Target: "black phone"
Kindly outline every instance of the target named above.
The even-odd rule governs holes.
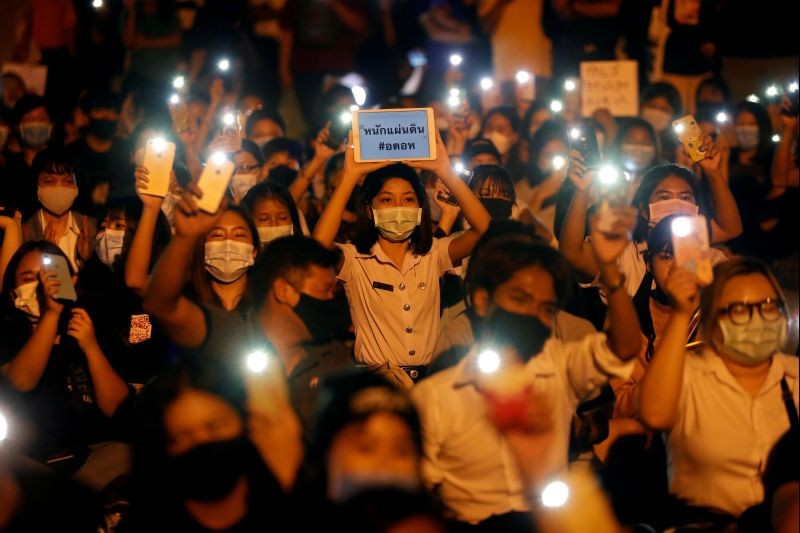
[[[584,164],[588,170],[597,168],[601,165],[602,161],[594,129],[590,124],[585,123],[569,129],[570,148],[580,152],[584,160]]]
[[[340,148],[341,144],[347,140],[348,134],[352,128],[352,115],[350,111],[342,108],[335,112],[330,121],[331,124],[328,138],[325,144],[332,149],[337,150]]]
[[[452,193],[444,193],[440,192],[436,194],[438,199],[447,203],[454,206],[459,206],[458,202],[455,197]]]

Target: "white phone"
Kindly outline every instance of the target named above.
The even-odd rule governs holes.
[[[77,301],[77,296],[76,291],[71,277],[69,267],[66,259],[62,256],[43,253],[42,258],[43,268],[45,272],[56,272],[56,278],[60,285],[58,292],[55,295],[54,299],[59,300]]]
[[[170,179],[176,148],[175,144],[159,137],[148,140],[146,144],[143,165],[148,171],[148,182],[146,187],[141,191],[149,195],[165,197],[169,191]]]
[[[226,157],[224,153],[220,152],[216,152],[209,159],[197,183],[198,188],[202,191],[203,195],[196,201],[198,208],[208,213],[214,213],[218,210],[235,170],[235,164]]]

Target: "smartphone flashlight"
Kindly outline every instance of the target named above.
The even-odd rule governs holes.
[[[350,88],[355,101],[358,106],[362,106],[365,104],[367,97],[367,93],[365,88],[359,85],[355,85]]]
[[[716,114],[716,121],[720,124],[724,124],[728,122],[728,115],[724,112],[721,111]]]
[[[268,367],[268,357],[265,351],[259,350],[255,350],[247,355],[246,360],[246,365],[249,371],[255,373],[262,373]]]
[[[457,54],[451,54],[449,58],[450,65],[454,67],[457,67],[462,64],[463,60],[463,58],[461,55],[456,53]]]
[[[457,161],[453,164],[453,168],[456,173],[461,174],[466,170],[465,167],[462,162],[458,161]]]
[[[359,110],[361,106],[354,104],[350,106],[350,112],[354,112]],[[349,123],[349,120],[348,121]]]
[[[492,350],[484,350],[478,355],[477,362],[478,367],[481,372],[487,374],[493,374],[500,368],[501,360],[499,354]]]
[[[488,77],[483,77],[480,81],[480,86],[483,91],[487,91],[493,88],[494,84],[492,78]]]
[[[339,115],[339,119],[342,124],[347,124],[352,122],[352,113],[348,111],[344,111]]]
[[[798,92],[798,81],[794,81],[790,83],[788,87],[788,92],[793,93]]]
[[[151,144],[153,148],[156,153],[162,153],[166,148],[166,140],[162,137],[156,137],[151,140]]]
[[[687,236],[691,233],[693,228],[693,224],[691,218],[683,216],[684,217],[678,217],[673,220],[671,224],[671,230],[673,235],[679,238],[683,238]]]
[[[598,179],[601,184],[607,186],[613,185],[617,183],[620,177],[620,173],[618,169],[613,166],[609,165],[603,165],[598,172]]]
[[[461,99],[459,94],[455,92],[455,94],[451,92],[452,93],[448,96],[447,103],[450,108],[455,108],[459,107],[461,103]]]
[[[581,135],[581,131],[578,127],[574,127],[569,130],[569,134],[570,138],[574,140],[578,140]]]
[[[772,142],[775,143],[779,143],[781,140],[781,138],[779,134],[774,134],[771,138]]]
[[[552,158],[551,162],[553,170],[560,170],[564,168],[567,163],[567,159],[561,155],[557,155]]]
[[[541,499],[543,506],[550,508],[555,508],[564,506],[569,498],[569,488],[565,482],[558,480],[560,481],[554,481],[546,485],[541,494]]]
[[[42,261],[43,265],[49,265],[52,263],[52,259],[49,257],[43,257]]]
[[[216,151],[211,155],[211,159],[214,165],[218,167],[222,165],[226,162],[227,158],[226,154],[222,151]]]
[[[182,89],[185,85],[185,80],[184,76],[177,76],[173,79],[172,84],[173,88],[178,89]]]
[[[7,437],[8,433],[8,422],[4,414],[0,411],[0,443]]]
[[[227,112],[222,116],[222,121],[225,126],[230,126],[234,124],[236,119],[234,114],[231,112]]]
[[[220,72],[227,72],[230,68],[230,63],[229,59],[225,58],[224,58],[217,62],[217,67]]]
[[[760,98],[755,94],[751,94],[746,97],[747,102],[748,101],[754,103],[758,103],[760,102]]]
[[[766,89],[765,93],[767,97],[773,98],[779,95],[780,92],[778,87],[776,85],[772,84]]]
[[[550,104],[550,110],[554,113],[560,113],[563,109],[563,103],[559,100],[552,100]]]
[[[99,9],[103,7],[103,0],[93,0],[92,3],[92,7],[96,9]]]
[[[521,85],[530,82],[531,78],[531,74],[529,72],[522,70],[521,70],[516,73],[516,79],[517,83]]]
[[[180,102],[180,96],[176,93],[171,95],[169,99],[169,103],[173,105],[178,105]]]
[[[569,78],[565,80],[564,84],[564,88],[567,92],[571,92],[575,90],[577,88],[577,84],[575,80],[571,78]]]

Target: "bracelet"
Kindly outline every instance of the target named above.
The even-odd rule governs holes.
[[[625,287],[626,279],[626,275],[620,272],[618,282],[614,285],[609,285],[605,283],[605,282],[601,280],[601,285],[605,290],[607,296],[620,289],[621,288]]]

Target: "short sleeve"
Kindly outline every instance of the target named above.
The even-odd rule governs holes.
[[[337,278],[342,281],[347,282],[349,281],[351,272],[352,264],[355,258],[356,252],[355,246],[351,244],[343,244],[335,243],[342,253],[342,264],[341,268],[337,274]]]
[[[567,378],[570,385],[579,401],[582,401],[590,397],[612,378],[628,379],[633,371],[635,363],[634,359],[624,361],[611,351],[607,344],[607,336],[603,333],[596,333],[576,342],[562,343],[551,341],[555,346],[560,345],[566,356],[561,358],[559,354],[555,354],[554,360],[563,360],[566,365]]]
[[[434,244],[436,255],[438,271],[438,275],[441,277],[446,273],[454,268],[449,252],[450,244],[457,235],[452,235],[442,239],[434,239]]]

